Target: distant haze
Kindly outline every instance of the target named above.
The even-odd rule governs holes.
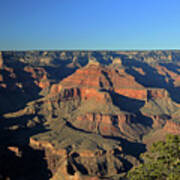
[[[120,50],[129,49],[127,50],[140,49],[176,49],[180,48],[180,0],[95,0],[32,0],[28,1],[24,0],[0,0],[0,16],[1,20],[0,25],[0,50],[26,50],[43,49],[52,50],[80,49],[99,50],[103,49]]]

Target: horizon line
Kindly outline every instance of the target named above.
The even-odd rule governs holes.
[[[43,49],[39,48],[41,49],[0,49],[0,52],[16,51],[18,52],[33,51],[179,51],[180,49],[180,48],[151,48],[147,49],[149,48],[141,49],[142,48],[136,49],[127,49],[129,48],[123,49],[93,49],[89,48],[89,49],[84,48],[86,49],[81,48],[83,49],[79,48],[73,49],[74,48],[70,49],[66,48],[67,49],[49,49],[41,48]]]

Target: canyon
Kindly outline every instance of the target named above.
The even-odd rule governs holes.
[[[2,160],[0,164],[0,178],[5,179],[20,179],[85,180],[116,180],[125,178],[127,173],[133,166],[138,165],[141,161],[140,155],[148,150],[149,145],[158,140],[164,139],[167,134],[176,134],[180,135],[180,113],[179,109],[180,105],[180,51],[176,50],[172,51],[4,51],[0,52],[0,97],[1,101],[0,108],[0,140],[0,156]]]

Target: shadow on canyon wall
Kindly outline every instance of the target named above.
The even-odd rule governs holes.
[[[49,130],[40,123],[33,127],[28,127],[27,124],[28,120],[34,118],[31,116],[27,116],[19,118],[12,118],[6,119],[1,116],[0,119],[1,124],[0,133],[0,157],[1,161],[0,162],[0,179],[14,180],[25,179],[30,180],[34,180],[34,178],[41,180],[49,180],[52,175],[51,171],[49,170],[47,162],[45,158],[45,154],[44,150],[38,150],[34,149],[29,146],[29,138],[33,135],[41,133],[48,131]],[[8,128],[13,125],[18,127],[18,129],[14,130]],[[10,149],[11,147],[15,149],[15,152]]]
[[[167,90],[169,92],[170,96],[175,102],[180,103],[180,96],[178,92],[179,92],[180,88],[178,87],[174,87],[173,80],[171,79],[167,82],[165,79],[166,77],[158,73],[158,71],[154,68],[152,67],[148,64],[134,59],[130,59],[126,57],[122,58],[122,65],[126,67],[126,72],[134,77],[136,81],[145,87],[150,88],[163,88]],[[169,70],[173,71],[177,71],[172,64],[169,68],[169,65],[163,65],[170,69]],[[140,68],[144,71],[144,75],[141,74],[133,68]]]

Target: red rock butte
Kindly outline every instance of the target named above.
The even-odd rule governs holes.
[[[63,90],[68,94],[67,92],[73,96],[81,95],[82,100],[83,99],[88,99],[94,97],[98,100],[103,100],[105,95],[102,92],[102,90],[109,91],[113,91],[118,94],[121,95],[131,98],[136,99],[143,100],[147,101],[149,95],[154,98],[162,98],[168,96],[168,94],[164,89],[154,88],[146,88],[137,82],[136,81],[134,77],[126,73],[124,69],[116,69],[109,67],[104,67],[98,64],[91,64],[91,63],[84,67],[85,68],[78,69],[75,73],[68,77],[64,79],[58,84],[53,84],[51,88],[50,93],[51,95],[55,95],[59,93]]]

